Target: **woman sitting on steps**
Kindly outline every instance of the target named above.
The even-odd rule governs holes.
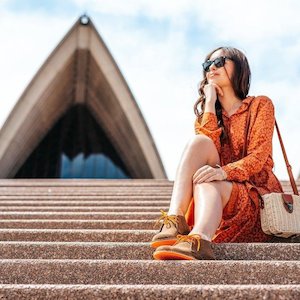
[[[248,96],[251,74],[247,59],[243,53],[237,49],[229,47],[220,47],[208,54],[203,65],[203,78],[199,90],[200,97],[193,108],[197,117],[195,121],[195,136],[187,143],[178,166],[168,213],[161,211],[162,215],[159,220],[161,227],[158,233],[152,238],[151,247],[156,248],[153,254],[154,259],[162,260],[169,259],[182,259],[186,260],[201,259],[216,259],[210,243],[247,242],[268,242],[272,237],[264,233],[261,228],[260,218],[259,195],[272,192],[283,192],[281,184],[273,172],[272,145],[272,139],[275,121],[274,112],[274,107],[271,100],[265,96]],[[250,114],[249,133],[247,137],[247,155],[242,157],[245,138],[245,127],[248,113]],[[197,107],[201,103],[201,114]]]

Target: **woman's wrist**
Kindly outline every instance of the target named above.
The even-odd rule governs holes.
[[[227,178],[227,173],[226,172],[220,165],[216,164],[216,168],[217,166],[219,168],[221,172],[223,177],[222,180],[226,180]]]
[[[205,108],[204,111],[206,112],[210,112],[215,114],[216,113],[215,108],[215,102],[211,101],[210,102],[206,102],[205,104]]]
[[[223,180],[226,180],[227,179],[227,175],[226,171],[222,168],[221,168],[223,175]]]

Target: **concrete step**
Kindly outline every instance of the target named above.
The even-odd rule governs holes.
[[[4,259],[0,261],[0,282],[4,284],[116,284],[120,285],[127,284],[223,284],[300,284],[300,261],[217,261],[184,261],[122,260],[40,260],[22,260]]]
[[[115,190],[117,193],[121,191],[127,192],[132,190],[143,193],[144,192],[161,190],[162,191],[167,191],[172,190],[174,185],[174,181],[168,181],[164,184],[136,184],[133,178],[132,181],[127,184],[122,184],[122,180],[119,180],[119,182],[114,184],[105,183],[101,183],[93,185],[86,185],[82,182],[76,185],[60,183],[54,184],[42,184],[36,183],[26,184],[10,185],[12,186],[0,184],[0,191],[4,193],[6,192],[10,193],[24,191],[26,194],[30,190],[43,193],[46,192],[58,193],[67,191],[68,192],[96,192],[100,191],[109,192]],[[289,182],[287,183],[283,182],[282,186],[284,190],[292,189],[292,188]],[[296,182],[298,189],[300,186],[300,179]]]
[[[27,200],[32,201],[36,200],[37,201],[41,201],[50,200],[57,201],[59,200],[64,201],[68,200],[73,201],[78,201],[82,200],[84,201],[88,200],[91,201],[95,200],[100,201],[100,200],[105,201],[117,201],[121,202],[134,201],[140,202],[141,201],[163,201],[170,200],[170,195],[137,195],[133,194],[129,195],[100,195],[102,194],[89,196],[79,195],[45,195],[41,196],[37,195],[29,195],[17,195],[19,196],[13,195],[0,195],[0,201],[14,201],[12,200],[21,201],[19,200],[25,201]]]
[[[197,299],[201,298],[222,299],[300,299],[300,243],[247,243],[213,244],[217,261],[152,261],[153,250],[149,243],[158,227],[153,228],[155,221],[160,215],[159,209],[167,211],[171,197],[174,182],[166,180],[60,180],[46,179],[16,180],[0,180],[0,298],[15,299],[161,299]],[[289,184],[283,182],[283,190],[291,192]]]
[[[82,191],[74,191],[70,190],[68,193],[67,191],[61,192],[37,192],[33,190],[22,191],[4,192],[0,192],[0,200],[40,199],[79,199],[113,199],[119,200],[124,199],[124,200],[133,199],[146,199],[162,200],[171,198],[173,188],[167,190],[165,189],[144,191],[136,190],[136,191],[132,189],[127,191],[101,191],[89,192],[84,190]],[[287,193],[294,194],[291,188],[283,190]]]
[[[75,228],[67,229],[26,229],[23,228],[19,229],[0,229],[0,241],[45,241],[68,242],[114,242],[149,242],[157,231],[155,230],[140,230],[102,229],[73,229]]]
[[[4,187],[0,186],[0,190],[1,194],[6,194],[10,195],[15,193],[18,194],[23,193],[27,194],[31,192],[33,193],[50,194],[67,194],[65,193],[72,194],[90,194],[107,193],[109,194],[114,192],[118,194],[127,193],[132,193],[132,192],[140,194],[147,194],[156,193],[160,192],[167,193],[171,192],[173,188],[173,183],[168,186],[137,186],[133,185],[127,186],[104,186],[94,187],[78,186],[76,187],[72,186],[68,186],[58,187],[60,186],[51,187],[43,186],[45,187],[36,186],[26,187],[28,186],[10,187]]]
[[[5,229],[0,229],[0,241],[43,241],[72,242],[76,241],[81,242],[149,242],[157,231],[152,229],[147,230],[113,229],[23,229],[12,229],[9,228]],[[294,237],[296,238],[284,239],[280,239],[271,243],[300,243],[300,237]]]
[[[50,178],[44,179],[36,178],[34,179],[0,179],[0,186],[3,186],[7,188],[11,187],[26,186],[52,186],[56,187],[67,186],[77,186],[81,187],[100,186],[160,186],[164,186],[174,182],[167,179],[75,179],[54,179]],[[281,185],[290,185],[289,180],[281,180]],[[296,180],[296,184],[300,186],[300,179]]]
[[[172,189],[168,190],[152,190],[148,192],[137,190],[131,190],[127,192],[117,191],[111,191],[107,192],[101,191],[89,192],[85,191],[69,192],[58,192],[54,193],[50,192],[37,192],[33,190],[31,191],[23,191],[7,193],[5,192],[1,193],[1,197],[28,197],[32,196],[36,198],[39,197],[96,197],[100,197],[98,196],[107,197],[129,197],[133,196],[144,197],[170,197],[172,193]]]
[[[163,207],[147,206],[109,206],[105,207],[105,206],[100,207],[92,206],[69,206],[65,207],[61,206],[39,206],[41,207],[33,206],[0,206],[0,212],[23,212],[25,213],[29,211],[32,212],[90,212],[88,211],[96,212],[150,212],[157,213],[162,209],[168,212],[168,206]]]
[[[151,187],[170,186],[174,182],[167,179],[51,179],[36,179],[0,179],[0,185],[8,189],[12,187],[49,187],[54,187],[52,188],[61,187],[77,187],[81,188],[90,187]]]
[[[134,230],[143,229],[153,229],[155,222],[151,220],[138,220],[134,219],[130,220],[66,220],[50,220],[46,219],[42,220],[22,220],[13,219],[9,220],[0,220],[0,228],[32,228],[41,228],[72,229],[70,228],[77,229],[130,229]]]
[[[153,206],[158,207],[162,206],[164,207],[169,205],[170,201],[129,201],[131,200],[125,201],[112,201],[108,200],[92,201],[87,200],[75,201],[48,201],[29,201],[31,200],[21,201],[17,200],[15,201],[5,201],[1,200],[0,203],[1,206],[14,206],[18,205],[23,206],[100,206],[98,207],[105,206],[117,206],[121,207],[136,206]]]
[[[130,220],[134,219],[139,220],[151,220],[153,221],[157,219],[161,216],[161,214],[158,209],[157,212],[72,212],[12,212],[0,212],[0,220],[21,219],[48,219],[48,220],[52,219],[56,220],[63,219],[75,219],[80,220],[78,219],[89,220]]]
[[[120,188],[115,187],[111,188],[75,188],[71,187],[67,188],[55,189],[46,187],[44,188],[38,188],[34,187],[28,188],[29,187],[23,188],[19,187],[19,188],[8,189],[0,188],[1,195],[31,195],[29,194],[36,195],[76,195],[80,196],[89,195],[93,196],[102,195],[130,195],[134,194],[139,195],[160,195],[158,194],[168,195],[172,192],[173,188],[172,186],[168,187],[153,187],[149,188],[133,187],[124,188],[120,187]]]
[[[189,300],[204,299],[231,299],[235,300],[272,299],[300,299],[300,285],[295,284],[291,285],[277,285],[273,284],[255,285],[251,284],[241,285],[236,284],[224,285],[178,285],[174,284],[166,285],[154,284],[140,285],[113,285],[109,284],[105,285],[61,284],[45,284],[41,285],[37,284],[0,284],[1,296],[5,299],[21,299],[25,300],[40,299],[108,299],[146,299],[151,300],[164,299],[168,300],[175,299]]]
[[[111,242],[10,242],[2,242],[0,244],[0,259],[81,259],[85,260],[88,259],[131,260],[151,260],[154,249],[150,247],[149,242],[145,243],[140,243],[125,242],[121,243]],[[218,260],[269,260],[300,261],[300,244],[275,244],[257,243],[253,244],[243,243],[226,243],[222,244],[213,244],[213,250]]]
[[[76,191],[81,190],[88,190],[92,191],[99,190],[110,190],[118,188],[123,190],[136,189],[144,190],[159,189],[163,189],[172,188],[174,183],[173,181],[168,181],[168,180],[164,183],[159,184],[148,182],[137,183],[134,179],[124,184],[123,180],[116,180],[112,185],[108,181],[96,180],[96,184],[85,184],[83,181],[79,180],[80,184],[68,184],[62,179],[57,184],[53,184],[52,179],[50,184],[39,184],[38,182],[34,183],[22,184],[21,183],[13,185],[0,185],[0,190],[7,191],[19,190],[33,187],[36,190],[44,191],[48,189],[52,191],[57,191],[70,190],[72,189]]]

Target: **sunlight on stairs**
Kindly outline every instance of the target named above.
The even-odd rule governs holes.
[[[167,210],[171,195],[173,182],[166,180],[145,180],[141,179],[129,180],[50,180],[19,180],[7,179],[0,182],[0,299],[198,299],[300,299],[300,243],[250,243],[213,244],[217,261],[153,261],[149,242],[156,231],[153,227],[155,221],[160,215],[160,209]],[[288,184],[283,182],[285,191],[290,191]]]

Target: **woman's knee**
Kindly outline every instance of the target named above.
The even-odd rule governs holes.
[[[217,154],[217,150],[215,145],[211,138],[207,137],[208,136],[201,134],[197,134],[199,135],[193,135],[195,136],[191,137],[188,143],[189,146],[195,147],[199,149],[201,146],[201,149],[209,151],[215,150]]]
[[[207,136],[203,134],[197,134],[195,135],[194,135],[190,138],[189,143],[192,144],[201,144],[208,145],[208,146],[214,142]]]
[[[221,201],[222,199],[223,208],[225,207],[230,198],[233,186],[233,183],[229,181],[211,181],[213,182],[208,182],[198,183],[193,185],[193,192],[196,193],[200,190],[204,191],[205,193],[205,189],[209,189],[214,186],[214,190],[218,192],[220,196]]]
[[[220,162],[219,155],[216,147],[214,143],[210,138],[205,135],[201,134],[197,134],[192,137],[189,141],[188,146],[194,148],[197,153],[207,156],[208,162],[207,160],[207,164],[212,165],[219,164]]]

